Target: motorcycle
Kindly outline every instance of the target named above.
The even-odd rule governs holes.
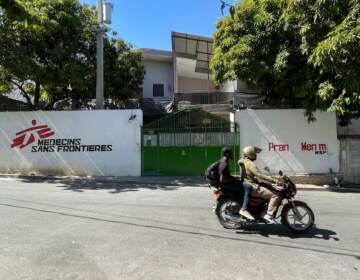
[[[213,193],[216,199],[213,209],[220,223],[224,228],[231,229],[238,229],[244,226],[256,223],[267,223],[262,217],[262,213],[265,213],[267,208],[267,201],[265,199],[257,197],[250,197],[247,210],[252,214],[256,221],[250,221],[238,214],[242,204],[243,194],[242,190],[226,189],[219,186],[209,184],[209,188],[213,189]],[[283,181],[283,190],[277,191],[281,197],[281,201],[278,206],[274,215],[276,221],[280,218],[280,223],[286,226],[292,231],[298,233],[302,233],[307,231],[314,225],[315,219],[313,211],[311,209],[304,201],[294,200],[297,193],[297,189],[295,185],[288,176],[284,175],[282,171],[278,172]],[[266,185],[261,183],[259,184],[264,186]],[[268,184],[267,187],[272,188]]]

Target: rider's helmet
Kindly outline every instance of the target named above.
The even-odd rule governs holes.
[[[232,149],[229,147],[223,147],[222,152],[223,156],[227,157],[231,159],[233,158],[233,156]]]
[[[243,155],[251,160],[256,160],[257,156],[257,154],[261,152],[263,150],[257,147],[251,146],[246,146],[243,150]]]

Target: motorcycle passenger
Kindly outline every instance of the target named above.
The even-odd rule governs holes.
[[[232,156],[232,152],[231,148],[225,147],[223,149],[223,159],[220,160],[219,165],[219,180],[222,187],[227,188],[243,188],[244,192],[244,197],[242,206],[239,212],[239,214],[250,220],[254,220],[254,218],[247,210],[249,198],[249,194],[252,190],[252,186],[248,182],[239,180],[239,179],[231,175],[229,165],[229,160],[233,158]]]
[[[245,157],[238,162],[241,167],[243,176],[252,183],[253,187],[253,191],[251,192],[251,196],[263,198],[269,200],[267,212],[262,215],[262,217],[266,222],[271,224],[275,223],[274,217],[274,213],[278,205],[281,200],[280,196],[276,192],[271,190],[268,188],[259,185],[259,182],[270,183],[274,185],[271,186],[280,192],[283,188],[276,185],[276,183],[280,183],[281,181],[274,178],[266,175],[261,172],[256,165],[254,161],[257,159],[257,155],[262,150],[256,147],[248,146],[243,149],[243,156]]]

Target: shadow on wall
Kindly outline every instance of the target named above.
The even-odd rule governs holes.
[[[88,175],[101,176],[113,175],[122,176],[140,176],[141,159],[140,155],[141,141],[142,110],[104,110],[102,111],[86,111],[48,112],[44,111],[22,112],[0,112],[0,174],[47,175],[65,176],[76,175],[84,176]],[[126,130],[126,135],[122,132]],[[133,160],[128,161],[129,157]],[[106,126],[103,125],[106,120]]]
[[[18,176],[18,180],[25,183],[34,183],[38,184],[40,183],[53,184],[64,190],[70,190],[76,192],[82,192],[88,190],[107,190],[111,193],[115,194],[117,193],[138,191],[143,189],[156,190],[162,190],[169,191],[176,190],[182,187],[203,187],[207,185],[204,179],[200,177],[195,180],[186,177],[182,178],[172,178],[170,177],[159,180],[155,177],[150,179],[146,177],[146,180],[136,177],[129,179],[122,179],[118,177],[90,178],[70,178],[52,177]]]
[[[269,165],[270,162],[278,162],[278,166],[282,166],[279,168],[287,171],[287,172],[291,171],[297,173],[307,173],[305,168],[302,164],[290,150],[286,155],[286,156],[278,152],[274,154],[267,154],[267,159],[266,157],[265,165]],[[272,129],[267,126],[258,115],[255,110],[249,110],[248,113],[254,123],[263,136],[265,137],[268,143],[283,143],[279,135]]]

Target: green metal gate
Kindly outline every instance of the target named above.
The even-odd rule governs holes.
[[[236,162],[239,157],[239,133],[236,124],[230,122],[222,118],[199,109],[189,109],[170,114],[163,118],[143,126],[142,141],[142,176],[198,176],[203,175],[207,166],[221,157],[221,150],[223,146],[229,146],[233,148],[234,154],[234,160],[231,165],[232,172],[238,173],[238,169]]]

